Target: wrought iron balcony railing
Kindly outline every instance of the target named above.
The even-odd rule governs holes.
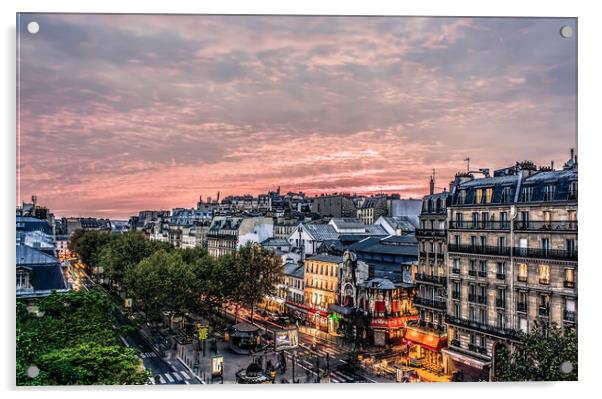
[[[416,229],[415,235],[417,236],[436,237],[445,237],[446,235],[446,230],[444,229]]]
[[[447,306],[446,302],[444,301],[435,300],[427,298],[415,297],[414,300],[414,304],[417,305],[421,306],[425,306],[441,310],[446,310]]]
[[[463,244],[448,244],[448,249],[450,252],[454,252],[476,254],[494,255],[503,256],[510,256],[510,247],[492,246],[469,245]]]
[[[484,333],[502,338],[505,338],[517,340],[518,339],[518,335],[516,331],[511,329],[494,326],[488,324],[457,317],[446,315],[446,321],[448,324],[479,331]]]
[[[446,285],[447,283],[447,278],[444,276],[437,276],[431,275],[424,273],[416,273],[415,277],[416,281],[428,282],[431,283],[439,285]]]

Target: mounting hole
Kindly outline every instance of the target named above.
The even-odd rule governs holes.
[[[565,25],[567,26],[562,26],[560,30],[560,35],[564,38],[568,38],[572,37],[573,33],[573,30],[571,26]]]
[[[34,365],[32,365],[27,368],[27,375],[28,377],[33,379],[37,377],[38,376],[40,371],[38,367]]]
[[[38,33],[40,28],[39,23],[35,22],[36,21],[32,21],[27,24],[27,31],[31,34],[36,34]]]
[[[560,371],[565,374],[568,374],[572,372],[573,368],[573,366],[571,362],[570,361],[566,361],[560,364]]]

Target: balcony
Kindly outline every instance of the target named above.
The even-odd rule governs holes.
[[[477,303],[482,304],[486,304],[487,302],[487,297],[485,296],[477,296]]]
[[[576,312],[574,311],[569,311],[565,310],[564,313],[563,317],[565,321],[575,322],[576,320]]]
[[[468,347],[469,350],[476,353],[485,354],[486,356],[487,352],[486,348],[478,346],[474,344],[469,344]]]
[[[572,260],[576,261],[578,257],[577,250],[569,250],[571,251],[564,250],[552,249],[530,248],[523,248],[515,247],[513,252],[514,256],[521,257],[534,258],[545,259],[568,260]]]
[[[514,230],[519,231],[546,231],[555,232],[553,231],[562,232],[578,232],[578,225],[577,221],[518,221],[514,223]]]
[[[468,273],[469,277],[470,276],[476,277],[477,275],[477,271],[475,270],[469,270]]]
[[[415,277],[416,281],[426,282],[435,284],[440,285],[446,285],[447,283],[447,278],[443,276],[437,276],[431,275],[424,273],[416,273]]]
[[[545,317],[549,317],[549,307],[540,306],[539,308],[538,306],[538,315],[541,316]]]
[[[452,291],[452,298],[455,299],[460,299],[461,297],[461,293],[458,291]]]
[[[496,307],[499,308],[506,308],[506,303],[505,299],[496,299]]]
[[[456,347],[461,348],[461,344],[459,340],[457,339],[455,339],[450,341],[451,346],[452,346]]]
[[[446,230],[444,229],[416,229],[415,235],[418,237],[445,237],[446,235]]]
[[[420,306],[424,306],[432,308],[439,310],[444,310],[448,307],[445,301],[442,301],[425,298],[418,297],[414,297],[414,304]]]
[[[452,268],[452,273],[456,274],[460,274],[460,269],[458,268]]]
[[[518,302],[517,305],[517,311],[520,312],[527,313],[527,303],[522,302]]]
[[[496,279],[501,280],[505,280],[506,276],[504,273],[496,273]]]
[[[462,318],[446,315],[446,322],[451,325],[478,331],[491,335],[502,338],[517,340],[518,338],[517,332],[511,329],[493,326],[483,323]]]
[[[510,230],[510,221],[480,221],[451,221],[449,224],[449,229],[452,230]]]
[[[478,276],[483,278],[487,278],[487,272],[485,271],[479,271],[478,274]]]
[[[564,281],[564,287],[567,288],[575,288],[575,282],[573,281]]]
[[[454,252],[474,254],[480,254],[502,256],[510,256],[510,247],[490,246],[471,245],[453,244],[448,244],[448,249],[450,252]]]

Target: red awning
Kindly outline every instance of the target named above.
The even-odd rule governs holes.
[[[421,346],[426,349],[434,351],[439,351],[444,345],[445,347],[446,338],[440,336],[435,333],[431,333],[419,331],[409,327],[405,329],[404,341],[410,341],[411,344],[415,344]]]

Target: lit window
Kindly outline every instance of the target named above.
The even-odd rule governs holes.
[[[482,189],[477,189],[475,192],[475,203],[480,204],[482,200]]]
[[[493,189],[491,188],[487,188],[485,192],[485,201],[486,203],[490,203],[491,202]]]
[[[549,284],[550,282],[550,269],[549,265],[539,265],[539,278],[540,284]]]
[[[526,282],[528,277],[528,265],[525,263],[519,263],[518,266],[518,281]]]

